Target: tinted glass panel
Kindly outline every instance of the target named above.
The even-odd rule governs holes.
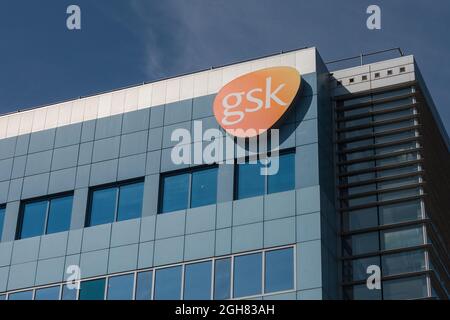
[[[79,297],[79,300],[104,300],[105,284],[105,279],[100,279],[96,280],[81,282]]]
[[[234,286],[234,297],[241,297],[250,296],[254,295],[261,294],[262,286],[262,257],[260,252],[256,254],[247,255],[239,256],[235,257],[234,262],[234,278],[233,282]]]
[[[375,207],[365,209],[352,211],[344,214],[344,226],[348,227],[349,230],[354,230],[366,228],[373,227],[378,225],[378,218],[377,211],[376,207]]]
[[[254,164],[245,163],[238,166],[238,178],[237,195],[237,199],[241,199],[261,195],[265,193],[265,176],[261,174],[261,170],[262,166],[258,163]]]
[[[370,265],[374,265],[379,266],[380,264],[380,260],[378,256],[372,257],[347,261],[345,262],[344,267],[344,274],[347,281],[351,281],[366,280],[368,276],[367,269]]]
[[[4,295],[0,295],[0,301],[6,300],[6,295],[2,294]]]
[[[272,292],[288,290],[293,289],[294,285],[294,272],[293,251],[292,247],[287,249],[277,250],[267,252],[265,258],[265,292],[268,293]]]
[[[426,269],[425,257],[425,253],[422,251],[414,251],[410,252],[405,252],[396,254],[386,255],[382,257],[383,274],[387,276],[388,275],[392,275],[410,272],[417,272],[422,271]]]
[[[290,154],[279,155],[279,169],[277,174],[268,176],[268,193],[272,193],[285,191],[295,189],[295,153],[288,153]],[[272,158],[271,165],[275,165],[274,162],[277,161]]]
[[[71,216],[72,210],[73,196],[69,196],[67,197],[59,198],[51,200],[50,203],[49,213],[47,225],[47,234],[55,233],[60,232],[66,231],[70,229]]]
[[[20,238],[27,238],[37,236],[44,234],[45,224],[47,209],[48,201],[40,201],[42,202],[29,203],[24,206],[23,217],[21,229]]]
[[[383,249],[387,250],[408,247],[416,246],[424,244],[423,231],[421,227],[417,227],[413,228],[404,228],[400,229],[388,230],[382,232],[382,237],[381,237]]]
[[[59,286],[55,286],[53,287],[45,288],[36,290],[35,295],[35,300],[59,300],[60,287]]]
[[[4,224],[5,210],[4,208],[0,208],[0,241],[2,237],[3,226]]]
[[[63,287],[62,296],[62,300],[77,300],[77,296],[78,290],[74,288],[70,288],[65,285]]]
[[[207,300],[211,299],[211,264],[212,264],[209,260],[208,262],[189,264],[185,266],[185,275],[184,282],[185,280],[184,291],[184,300]]]
[[[152,278],[153,272],[151,271],[147,271],[149,272],[141,272],[137,274],[136,290],[136,294],[135,299],[138,300],[151,300],[152,286]]]
[[[369,290],[365,284],[363,285],[356,285],[347,289],[348,291],[347,295],[352,299],[357,300],[381,300],[381,291],[383,290]]]
[[[417,277],[413,278],[408,278],[392,280],[383,282],[383,298],[386,299],[398,300],[401,299],[415,299],[427,297],[427,282],[425,277]]]
[[[380,217],[380,223],[384,225],[385,224],[390,224],[407,221],[415,220],[421,217],[421,208],[420,201],[413,201],[411,202],[398,203],[394,204],[381,206],[379,207]]]
[[[11,294],[9,294],[8,299],[9,300],[32,300],[33,296],[33,292],[31,291],[22,291],[24,292],[19,292]]]
[[[110,223],[114,221],[116,205],[116,198],[117,188],[111,188],[109,189],[97,190],[92,193],[91,215],[90,218],[90,226],[93,226],[103,224]]]
[[[231,258],[215,260],[215,272],[214,299],[219,300],[230,299],[231,277]]]
[[[142,183],[137,183],[135,184],[127,185],[120,187],[119,196],[119,203],[117,220],[119,221],[138,218],[141,217],[142,209],[143,192],[144,184]]]
[[[132,300],[133,298],[134,274],[128,274],[126,275],[111,277],[108,280],[108,285],[107,300]]]
[[[192,173],[192,179],[191,202],[191,207],[197,207],[211,204],[216,203],[217,195],[217,168],[212,168],[206,170],[196,171]]]
[[[349,242],[350,248],[350,253],[353,255],[362,254],[377,251],[379,250],[379,238],[377,232],[373,232],[371,233],[359,234],[351,236]]]
[[[182,266],[178,266],[169,268],[161,269],[157,269],[155,276],[155,300],[180,300],[181,296],[182,270]]]
[[[189,185],[189,174],[184,174],[164,177],[163,186],[162,212],[168,212],[185,209],[188,207]]]

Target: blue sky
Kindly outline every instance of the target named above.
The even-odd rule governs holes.
[[[287,50],[308,46],[316,46],[325,61],[356,55],[360,53],[400,46],[406,54],[414,54],[448,132],[450,131],[450,91],[447,86],[450,78],[450,43],[447,36],[450,29],[450,0],[385,0],[377,1],[355,0],[131,0],[38,0],[1,0],[0,8],[0,113],[56,102],[184,73]],[[66,27],[66,8],[72,4],[80,5],[82,15],[82,31],[69,31]],[[371,31],[366,28],[366,9],[371,3],[381,6],[382,30]]]

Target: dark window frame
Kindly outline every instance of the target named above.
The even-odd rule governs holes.
[[[165,214],[170,213],[176,211],[169,211],[163,212],[164,186],[164,179],[167,177],[171,177],[185,174],[189,174],[188,190],[188,194],[187,205],[185,209],[179,209],[184,210],[191,209],[192,199],[192,173],[198,172],[210,169],[217,169],[217,175],[219,168],[219,164],[207,164],[205,165],[200,165],[195,167],[189,168],[185,168],[169,172],[161,173],[159,178],[158,199],[158,207],[157,214]],[[216,194],[216,201],[213,203],[217,203],[217,191]],[[218,181],[218,174],[217,179],[216,185]]]
[[[85,223],[84,228],[95,226],[97,225],[91,225],[92,212],[93,196],[94,192],[103,190],[112,189],[119,189],[119,192],[116,192],[115,204],[114,217],[113,221],[109,223],[119,222],[117,221],[119,205],[120,191],[121,186],[122,187],[140,183],[145,183],[145,177],[137,178],[122,181],[95,186],[89,188],[87,207],[85,219]],[[142,217],[142,211],[141,214]]]
[[[74,197],[74,191],[68,191],[70,192],[65,192],[51,195],[38,197],[24,200],[21,201],[20,206],[18,221],[15,234],[15,240],[22,240],[22,232],[23,222],[25,210],[25,206],[28,204],[38,202],[42,202],[46,201],[47,203],[45,218],[44,229],[43,233],[39,236],[47,235],[48,225],[48,221],[50,210],[50,204],[52,200],[68,197]],[[73,206],[71,212],[71,218],[73,211]]]
[[[239,179],[239,166],[242,164],[247,164],[249,160],[251,159],[247,156],[244,163],[235,163],[234,166],[234,172],[233,195],[233,199],[234,201],[239,200],[250,198],[251,197],[240,198],[238,197]],[[287,149],[279,150],[278,152],[278,156],[280,157],[284,155],[291,154],[293,154],[295,159],[296,151],[296,148],[289,148]],[[266,175],[265,177],[264,175],[264,193],[256,196],[254,197],[261,196],[272,194],[268,192],[269,186],[268,187],[269,182],[268,181],[270,176]],[[295,170],[294,172],[294,190],[295,188]],[[269,152],[267,157],[271,157],[270,153]],[[257,161],[260,159],[259,154],[257,160]],[[294,171],[295,169],[295,160],[294,161]]]

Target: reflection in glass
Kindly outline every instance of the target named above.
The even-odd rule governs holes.
[[[60,198],[52,199],[50,203],[49,213],[47,225],[47,234],[55,233],[60,232],[66,231],[70,229],[71,216],[72,210],[73,196],[64,197]]]
[[[134,274],[128,274],[124,275],[111,277],[108,280],[108,285],[107,300],[132,300],[133,298]]]
[[[167,176],[163,178],[163,195],[161,212],[163,213],[185,209],[188,207],[189,183],[189,174],[186,174]]]
[[[262,286],[262,257],[261,253],[256,253],[254,254],[238,256],[234,258],[234,277],[233,281],[234,293],[234,297],[241,297],[250,296],[254,295],[261,294]]]
[[[134,184],[127,185],[120,187],[119,196],[119,203],[117,221],[121,221],[125,220],[138,218],[141,216],[142,208],[143,195],[144,183],[136,183]]]
[[[155,300],[181,300],[181,292],[182,270],[182,266],[177,266],[175,267],[160,269],[156,270],[155,279]]]
[[[48,201],[39,201],[41,202],[36,202],[25,204],[23,212],[22,222],[21,229],[20,237],[21,239],[38,236],[44,234],[45,227],[45,223]]]
[[[111,188],[109,189],[97,190],[92,193],[92,200],[90,216],[90,226],[92,226],[114,222],[116,203],[116,198],[117,188]]]
[[[79,297],[79,300],[104,300],[105,288],[105,279],[103,278],[104,279],[100,279],[94,280],[81,282]]]
[[[152,278],[153,272],[151,271],[148,271],[144,272],[140,272],[137,274],[136,291],[136,295],[135,299],[138,300],[151,300],[152,286]]]
[[[35,295],[35,300],[59,300],[60,287],[58,286],[54,286],[52,287],[44,288],[36,290]]]
[[[32,300],[33,298],[33,291],[29,290],[31,291],[25,291],[13,293],[8,295],[8,300]]]
[[[215,261],[214,292],[214,299],[219,300],[230,299],[231,277],[231,261],[230,257],[225,259],[220,259]]]
[[[291,190],[295,188],[295,153],[289,153],[287,154],[283,154],[279,156],[279,169],[277,173],[273,175],[268,175],[268,193],[281,192]]]
[[[192,173],[192,179],[191,202],[191,206],[192,208],[211,204],[216,203],[217,197],[217,168],[211,168],[204,170],[196,171]]]
[[[186,300],[207,300],[211,299],[211,261],[201,263],[189,264],[185,266],[184,290],[184,294],[183,298]]]
[[[272,292],[288,290],[293,289],[294,285],[294,273],[293,250],[291,247],[286,249],[276,250],[266,252],[265,259],[265,292],[268,293]]]

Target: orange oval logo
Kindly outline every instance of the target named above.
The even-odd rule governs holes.
[[[219,124],[230,134],[234,136],[246,138],[257,136],[271,128],[283,115],[288,109],[300,88],[301,77],[297,69],[290,67],[272,67],[249,73],[239,77],[226,84],[219,92],[215,98],[213,107],[215,117]]]

